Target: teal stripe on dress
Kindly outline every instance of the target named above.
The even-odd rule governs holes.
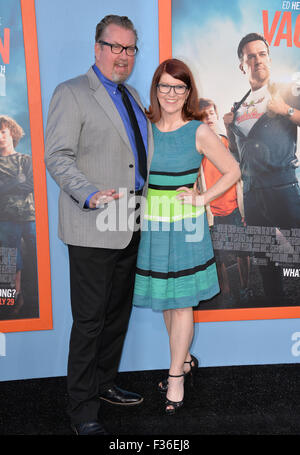
[[[165,308],[179,308],[184,307],[197,306],[200,300],[204,300],[209,299],[219,292],[219,286],[216,280],[216,265],[213,264],[204,271],[199,272],[191,276],[186,276],[178,278],[162,279],[142,276],[137,273],[135,283],[135,305],[147,307],[151,307],[157,310],[161,309],[161,302],[164,302]]]
[[[135,292],[139,295],[147,295],[150,289],[152,291],[151,295],[155,298],[162,299],[174,297],[174,288],[176,288],[176,297],[183,297],[190,295],[191,297],[201,291],[215,283],[215,263],[208,267],[205,271],[200,271],[192,275],[188,275],[175,278],[170,278],[166,279],[162,278],[153,278],[150,276],[143,276],[137,273],[136,277]]]
[[[197,173],[194,173],[186,175],[178,176],[154,175],[150,174],[149,179],[149,184],[151,185],[166,186],[184,186],[188,184],[192,184],[196,181],[197,177]]]

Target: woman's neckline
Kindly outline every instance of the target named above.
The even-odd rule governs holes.
[[[166,131],[161,130],[155,123],[153,124],[157,130],[161,133],[170,133],[175,132],[186,126],[191,123],[192,120],[189,121],[184,123],[178,127],[174,129]]]

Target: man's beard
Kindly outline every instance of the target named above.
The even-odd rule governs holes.
[[[120,75],[114,72],[113,72],[111,77],[112,82],[119,83],[121,83],[125,81],[128,77],[128,73],[123,75]]]
[[[113,69],[111,77],[111,80],[116,83],[121,83],[123,82],[129,77],[128,66],[126,67],[127,71],[125,73],[121,74],[120,74],[116,71]]]

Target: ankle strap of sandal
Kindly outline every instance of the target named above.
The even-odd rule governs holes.
[[[185,373],[183,373],[179,375],[172,375],[170,374],[167,376],[172,377],[181,377],[185,376]]]

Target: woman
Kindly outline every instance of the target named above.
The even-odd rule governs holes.
[[[150,95],[151,104],[147,114],[153,125],[153,130],[155,150],[151,165],[147,201],[144,216],[143,230],[139,249],[133,305],[162,310],[169,337],[171,360],[168,379],[159,383],[159,389],[166,392],[166,414],[173,414],[182,406],[184,394],[184,380],[197,366],[197,360],[188,352],[193,336],[193,306],[197,306],[201,300],[210,299],[219,292],[216,268],[204,205],[220,195],[239,179],[240,174],[238,165],[228,152],[219,139],[208,126],[199,121],[202,117],[198,113],[198,95],[193,77],[188,67],[182,62],[176,59],[170,59],[159,65],[153,77]],[[223,174],[220,180],[206,192],[200,195],[192,191],[203,156],[203,152]]]

